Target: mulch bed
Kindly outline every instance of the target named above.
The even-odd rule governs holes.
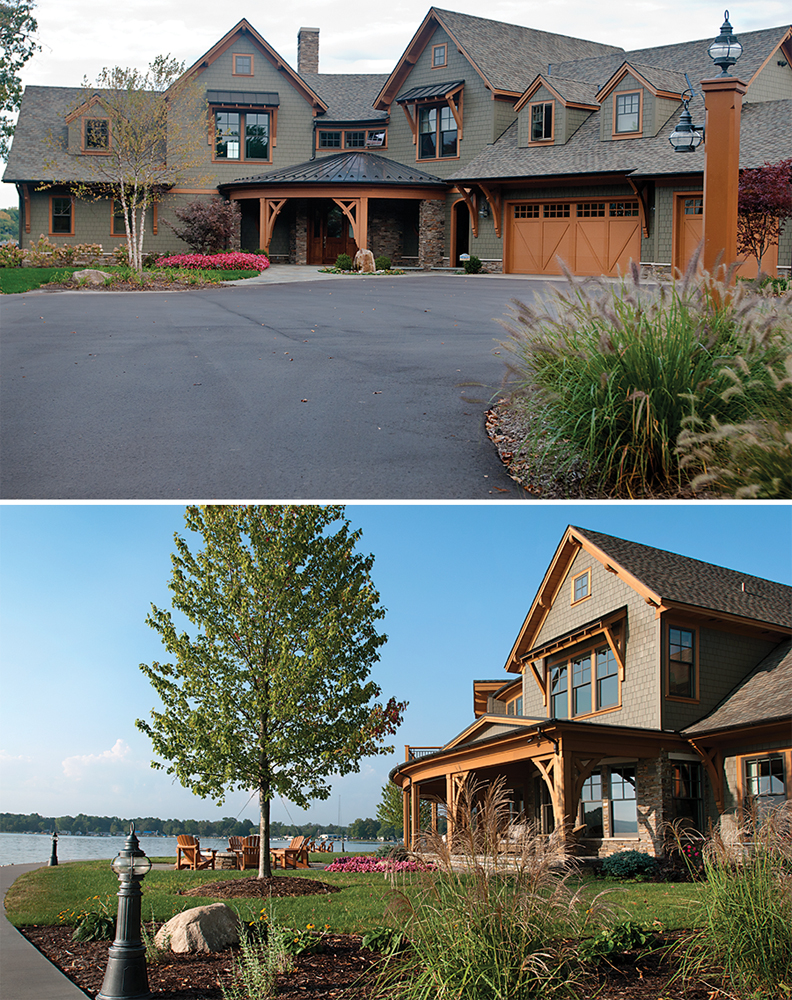
[[[326,949],[323,953],[297,957],[293,973],[279,978],[275,998],[281,1000],[375,1000],[374,984],[378,956],[361,947],[359,935],[330,935],[325,938]],[[711,984],[670,982],[673,970],[671,963],[661,954],[629,953],[604,966],[585,983],[581,995],[582,1000],[713,1000],[730,995],[721,993]],[[232,949],[216,954],[170,955],[165,961],[148,966],[149,986],[155,1000],[222,1000],[221,982],[229,983],[236,952]],[[52,962],[92,998],[101,988],[107,962],[108,942],[75,943],[71,939],[72,929],[64,926],[24,928],[24,934]]]
[[[108,285],[81,285],[72,281],[56,282],[49,282],[41,286],[39,290],[48,291],[133,291],[183,291],[207,288],[223,288],[222,284],[203,280],[190,283],[170,280],[145,275],[143,284],[131,281],[114,280]]]
[[[195,887],[181,891],[179,895],[192,896],[209,896],[223,899],[257,897],[290,897],[319,894],[325,894],[342,891],[339,887],[322,882],[318,880],[298,877],[278,876],[267,878],[250,877],[221,881],[211,881]]]

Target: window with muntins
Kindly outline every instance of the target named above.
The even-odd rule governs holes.
[[[610,770],[611,831],[613,837],[638,835],[637,817],[636,770],[634,765],[612,765]]]
[[[514,716],[522,716],[523,712],[523,698],[522,695],[512,700],[507,705],[507,714]]]
[[[550,666],[550,700],[551,718],[571,718],[589,715],[619,706],[619,671],[618,662],[609,644],[554,658]],[[571,689],[568,683],[571,677]]]
[[[67,196],[53,196],[51,199],[51,234],[72,235],[73,231],[73,205],[71,197]]]
[[[581,791],[580,818],[585,827],[583,837],[600,838],[604,837],[603,814],[603,802],[602,777],[599,771],[593,773],[584,783]]]
[[[447,48],[446,44],[439,44],[432,47],[432,68],[439,68],[447,66]]]
[[[418,159],[434,159],[458,156],[458,132],[456,120],[449,104],[423,106],[418,108]]]
[[[253,55],[235,54],[233,58],[233,75],[253,76]]]
[[[640,92],[633,93],[617,94],[615,100],[615,133],[634,133],[640,131]]]
[[[577,575],[572,578],[571,597],[572,605],[591,596],[591,569],[585,571]]]
[[[745,794],[755,809],[757,816],[761,816],[768,811],[782,805],[787,799],[784,760],[782,754],[772,754],[760,757],[748,758],[743,761]]]
[[[217,110],[215,114],[215,159],[240,160],[269,160],[270,112],[248,112]]]
[[[553,102],[531,104],[531,142],[551,141],[553,137]]]
[[[695,637],[695,632],[690,629],[668,626],[668,647],[667,692],[670,697],[692,699],[696,698]]]
[[[110,147],[110,123],[108,119],[84,119],[84,149],[91,151],[107,151]]]
[[[340,129],[336,130],[317,130],[317,149],[332,149],[381,148],[386,146],[386,129],[361,129],[345,130]]]
[[[701,770],[700,764],[693,762],[673,762],[673,785],[672,808],[674,820],[681,821],[685,828],[692,828],[701,832],[703,820],[702,815]]]

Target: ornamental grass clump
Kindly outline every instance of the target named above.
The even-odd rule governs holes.
[[[704,865],[706,880],[703,884],[704,927],[685,943],[684,976],[721,975],[731,993],[754,1000],[774,1000],[792,996],[792,802],[787,803],[763,815],[753,815],[744,829],[728,840],[719,830],[708,839],[704,849]]]
[[[437,864],[437,871],[423,874],[421,886],[411,881],[408,891],[397,891],[388,912],[393,925],[402,931],[411,945],[387,962],[380,984],[381,996],[401,1000],[526,1000],[533,998],[574,997],[579,967],[572,940],[585,930],[596,906],[570,890],[568,882],[571,871],[559,837],[540,837],[530,825],[511,820],[509,794],[502,781],[487,786],[468,782],[462,789],[450,839],[426,833],[419,857]]]
[[[509,367],[513,400],[527,400],[532,412],[530,451],[563,467],[581,469],[604,493],[629,497],[681,489],[700,469],[681,467],[676,442],[693,414],[700,425],[777,420],[787,398],[774,388],[774,379],[784,379],[784,352],[792,343],[792,313],[789,300],[766,298],[746,282],[732,288],[698,272],[698,254],[694,254],[685,276],[671,283],[643,284],[636,264],[620,282],[575,278],[567,271],[568,287],[551,293],[547,302],[534,307],[515,301],[505,325],[511,337],[503,346],[513,355]],[[733,390],[735,373],[745,371],[741,393]]]

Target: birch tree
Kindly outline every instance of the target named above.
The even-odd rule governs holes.
[[[137,720],[137,726],[151,738],[155,753],[169,764],[154,761],[196,794],[223,802],[229,788],[258,792],[261,842],[259,877],[270,876],[270,802],[278,794],[305,808],[314,799],[326,799],[330,793],[329,777],[358,771],[361,758],[394,751],[384,742],[399,726],[405,702],[379,703],[380,689],[368,676],[387,637],[376,628],[385,613],[370,575],[374,559],[355,550],[362,533],[351,530],[341,506],[208,505],[186,508],[186,527],[203,541],[194,554],[186,540],[176,534],[170,582],[173,608],[195,626],[192,632],[179,630],[169,611],[153,606],[146,622],[158,633],[173,662],[140,664],[164,706],[151,712],[151,721]]]
[[[112,198],[123,214],[128,264],[135,271],[141,272],[147,210],[161,199],[170,187],[189,176],[195,182],[197,173],[204,169],[207,156],[208,110],[204,94],[193,77],[183,77],[184,65],[168,56],[158,56],[144,73],[136,69],[116,67],[103,69],[93,84],[84,80],[82,106],[86,120],[86,144],[92,151],[80,157],[81,181],[66,180],[73,193],[82,199]]]

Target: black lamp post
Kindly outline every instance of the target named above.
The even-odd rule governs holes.
[[[57,848],[57,844],[58,836],[57,831],[53,831],[52,838],[52,844],[51,855],[50,860],[48,864],[50,866],[58,866]]]
[[[151,862],[139,847],[139,843],[134,831],[134,823],[130,823],[129,835],[123,848],[111,864],[121,883],[117,894],[119,899],[115,939],[109,950],[108,963],[101,991],[97,996],[97,1000],[145,1000],[151,996],[148,986],[145,947],[141,939],[141,907],[142,895],[140,883],[151,868]]]
[[[721,28],[719,36],[711,42],[708,48],[708,53],[716,65],[721,67],[721,76],[729,76],[728,70],[741,56],[743,49],[741,44],[733,33],[733,29],[729,21],[729,13],[727,9],[724,13],[724,22]]]
[[[703,128],[694,126],[689,109],[689,102],[691,98],[683,96],[683,109],[677,126],[669,137],[669,141],[674,148],[674,152],[694,152],[703,141]],[[692,91],[687,92],[692,95]]]

